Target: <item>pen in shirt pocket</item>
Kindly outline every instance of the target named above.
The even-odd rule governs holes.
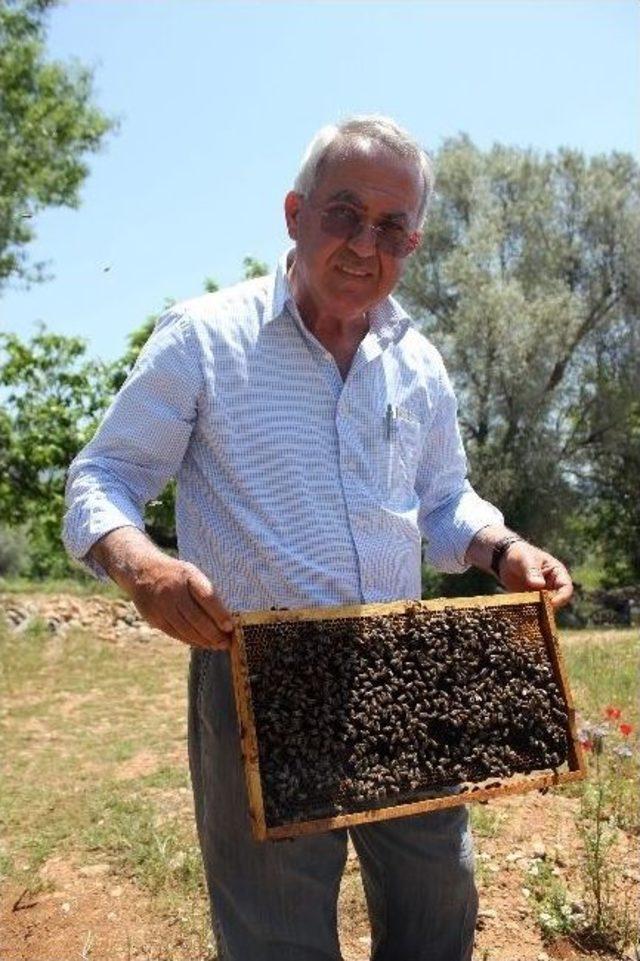
[[[391,441],[393,437],[398,431],[398,426],[400,422],[420,428],[420,422],[416,415],[406,408],[402,406],[394,406],[390,403],[388,403],[384,417],[384,433],[387,440]]]
[[[396,409],[389,403],[387,406],[384,421],[385,419],[385,436],[387,441],[391,441],[395,428],[395,424],[397,413]]]

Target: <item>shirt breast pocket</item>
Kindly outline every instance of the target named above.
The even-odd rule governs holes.
[[[389,406],[385,412],[383,438],[383,454],[382,459],[383,475],[380,479],[383,483],[382,494],[387,505],[392,508],[405,510],[415,505],[415,483],[422,441],[421,423],[411,412],[402,407]]]

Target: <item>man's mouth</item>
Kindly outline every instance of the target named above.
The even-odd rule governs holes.
[[[359,277],[363,278],[371,276],[371,272],[362,268],[357,268],[351,267],[344,265],[337,265],[339,270],[344,273],[350,276]]]

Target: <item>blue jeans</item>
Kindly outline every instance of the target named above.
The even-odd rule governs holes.
[[[197,824],[209,891],[219,961],[340,961],[337,927],[337,897],[347,854],[347,831],[342,829],[289,841],[257,841],[252,840],[228,654],[194,651],[190,667],[189,751]],[[473,873],[473,851],[466,807],[461,806],[437,812],[358,826],[349,830],[359,857],[371,924],[373,961],[471,961],[477,904]]]

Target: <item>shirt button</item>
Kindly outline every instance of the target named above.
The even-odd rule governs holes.
[[[349,457],[343,459],[343,468],[348,471],[355,471],[357,466],[356,459]]]

